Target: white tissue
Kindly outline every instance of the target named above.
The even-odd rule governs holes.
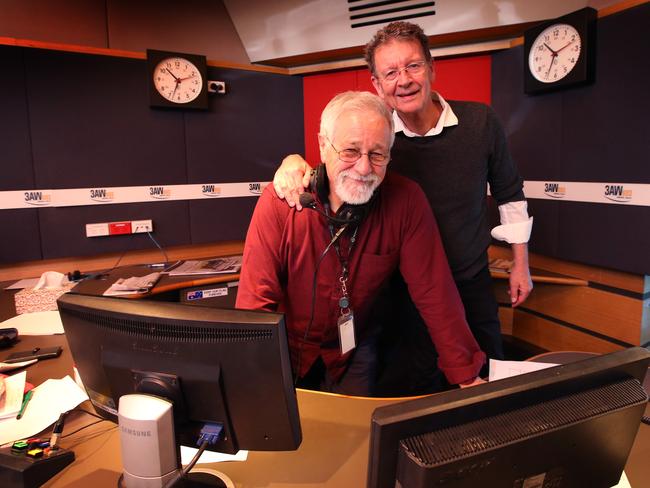
[[[38,282],[34,288],[35,290],[42,289],[50,289],[63,287],[69,283],[67,276],[61,273],[54,271],[47,271],[42,274]]]

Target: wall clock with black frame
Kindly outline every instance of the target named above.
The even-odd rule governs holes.
[[[150,106],[155,107],[182,109],[208,109],[207,61],[205,56],[156,50],[147,50],[147,71],[150,100]]]
[[[524,91],[528,94],[536,94],[594,82],[595,76],[597,11],[591,7],[587,7],[553,20],[546,21],[524,32]]]

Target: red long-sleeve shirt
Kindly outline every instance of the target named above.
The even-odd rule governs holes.
[[[452,384],[474,379],[485,360],[465,321],[463,308],[450,272],[435,220],[423,192],[415,182],[389,172],[381,185],[371,210],[360,225],[349,259],[349,280],[347,286],[353,312],[357,342],[361,342],[370,329],[368,318],[371,306],[381,287],[398,267],[408,286],[411,296],[427,326],[439,356],[438,365]],[[337,320],[341,313],[339,302],[341,295],[340,277],[342,265],[333,247],[324,257],[318,270],[314,316],[306,341],[304,335],[310,321],[313,283],[317,261],[331,240],[328,225],[324,217],[308,208],[298,212],[279,199],[269,184],[259,199],[247,233],[236,305],[241,308],[284,312],[294,367],[302,378],[320,354],[334,379],[342,374],[350,354],[341,355],[339,350]],[[347,230],[338,241],[344,255],[350,245],[350,235]]]

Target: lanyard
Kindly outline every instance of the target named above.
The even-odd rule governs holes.
[[[350,298],[348,294],[347,286],[349,275],[349,269],[348,265],[350,256],[355,243],[358,230],[358,225],[355,227],[349,243],[348,249],[345,257],[342,256],[338,239],[334,243],[335,251],[341,266],[341,274],[339,277],[339,281],[341,288],[341,292],[342,296],[339,300],[339,306],[341,310],[341,315],[349,314]],[[329,227],[330,236],[334,239],[334,225],[330,222],[328,227]],[[329,206],[325,206],[326,214],[329,214]]]

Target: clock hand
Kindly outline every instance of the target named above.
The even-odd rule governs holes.
[[[178,77],[173,74],[168,68],[165,68],[169,73],[175,80],[177,84],[180,82]]]
[[[548,48],[551,52],[554,57],[557,53],[557,52],[552,49],[548,44],[544,43],[544,46]]]
[[[551,61],[549,65],[549,67],[546,74],[546,78],[547,80],[550,73],[550,71],[557,56],[557,53],[554,52],[551,56]]]
[[[556,54],[558,53],[570,45],[574,42],[576,41],[574,40],[572,41],[571,41],[567,44],[561,48],[556,52]]]

